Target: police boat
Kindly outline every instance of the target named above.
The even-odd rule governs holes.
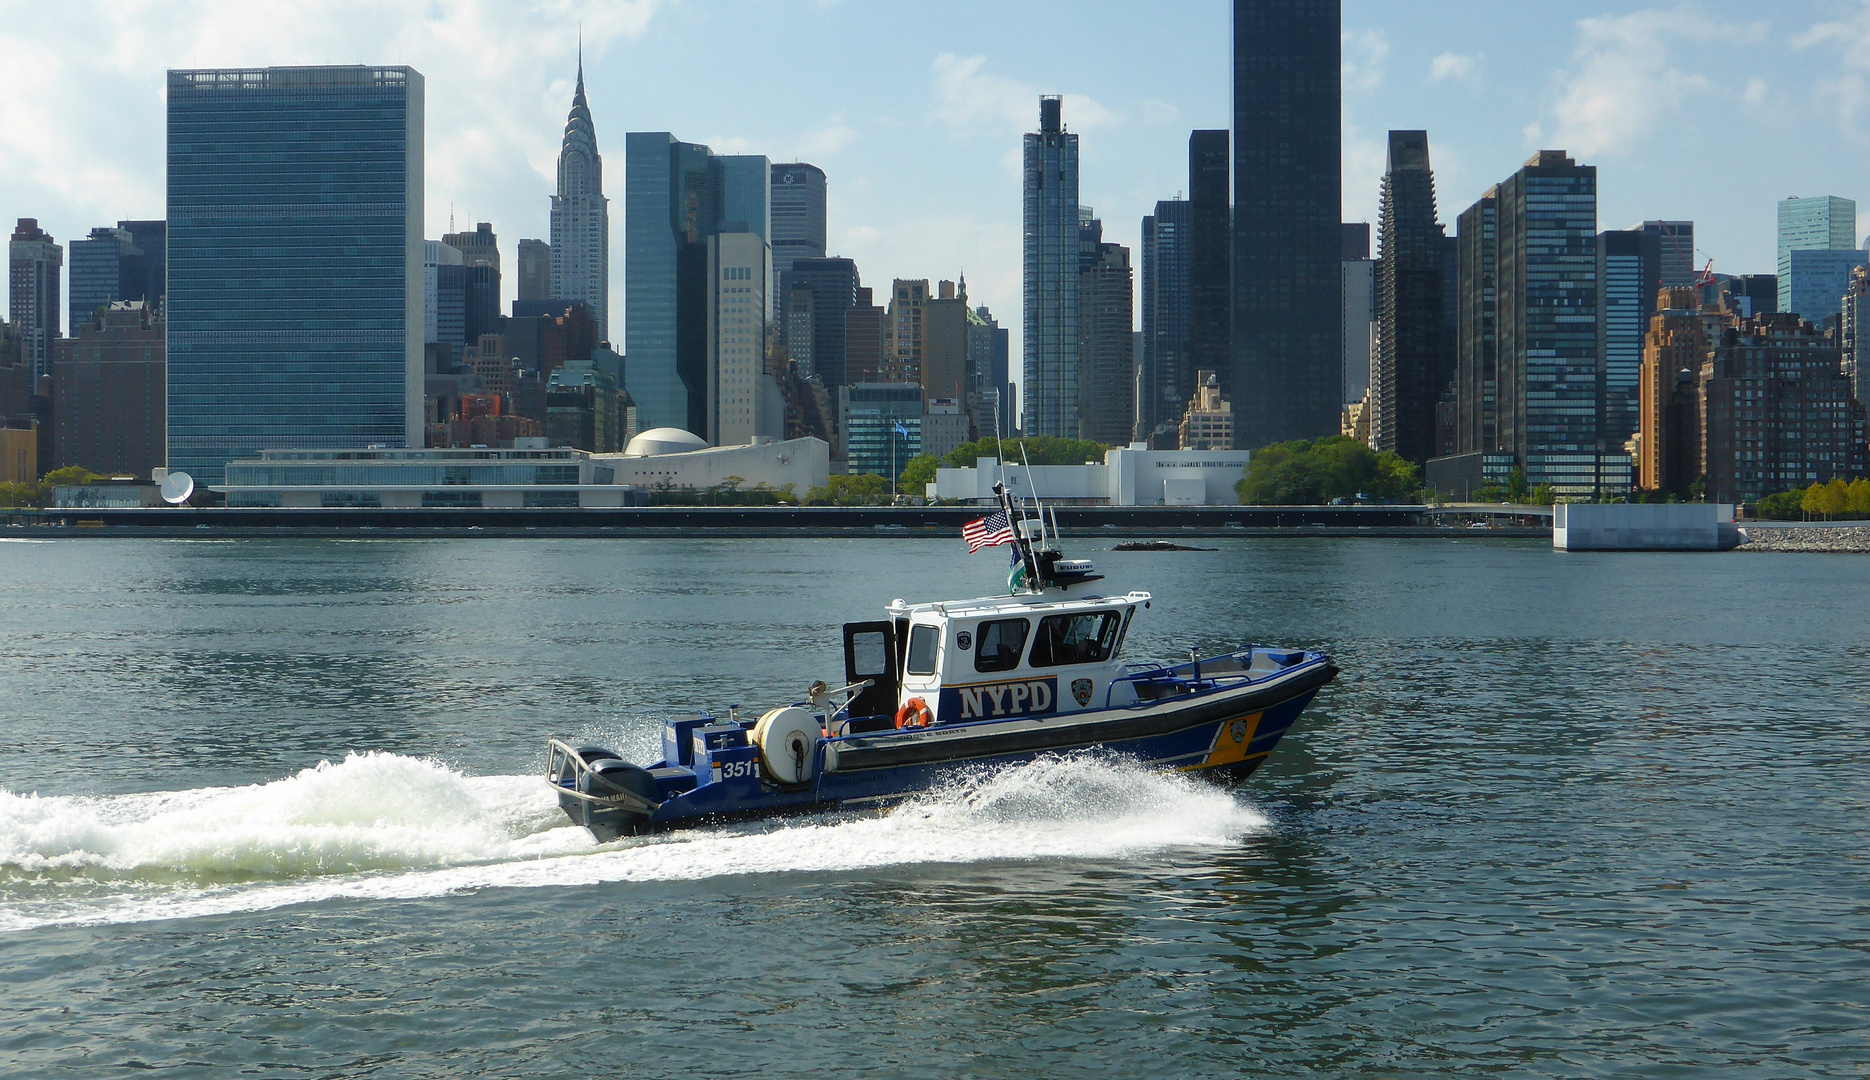
[[[1008,595],[928,603],[891,602],[887,619],[843,625],[844,685],[812,684],[804,700],[763,712],[756,720],[703,713],[667,721],[662,732],[662,760],[640,766],[607,749],[549,740],[546,775],[567,815],[601,841],[732,819],[797,812],[889,806],[931,788],[958,770],[1025,762],[1041,755],[1089,751],[1237,785],[1252,774],[1338,668],[1322,653],[1256,646],[1180,662],[1125,662],[1122,649],[1133,620],[1152,605],[1147,591],[1101,596],[1085,587],[1101,579],[1088,560],[1064,559],[1039,507],[1035,518],[998,485],[1000,511],[970,526],[969,543],[1013,546]]]

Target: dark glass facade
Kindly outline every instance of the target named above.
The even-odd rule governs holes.
[[[97,309],[117,301],[145,301],[149,276],[148,262],[128,231],[120,228],[95,228],[86,239],[73,241],[70,246],[70,269],[67,324],[74,336],[86,324]]]
[[[1501,449],[1515,454],[1531,485],[1550,484],[1559,495],[1594,495],[1599,489],[1601,392],[1599,350],[1595,166],[1581,166],[1561,151],[1542,151],[1498,187],[1497,307],[1498,435]]]
[[[625,347],[629,391],[637,405],[639,430],[674,426],[707,437],[709,395],[707,313],[709,286],[706,240],[726,231],[750,231],[767,240],[771,230],[770,162],[763,156],[716,156],[704,145],[680,142],[667,132],[626,133],[625,188]]]
[[[1078,136],[1065,132],[1060,97],[1042,97],[1040,131],[1024,135],[1023,160],[1023,433],[1029,436],[1078,437],[1078,281],[1080,265],[1079,164]]]
[[[1497,364],[1498,210],[1497,189],[1491,189],[1458,217],[1457,256],[1456,378],[1457,394],[1456,443],[1458,453],[1482,453],[1499,451],[1497,416]]]
[[[831,390],[845,382],[846,338],[846,312],[856,307],[860,278],[855,262],[846,258],[802,258],[793,262],[791,270],[781,277],[787,296],[809,296],[811,307],[809,315],[812,346],[812,372]],[[778,230],[778,207],[776,203],[774,229]],[[779,257],[775,244],[775,265]],[[797,289],[805,289],[806,293],[793,293]]]
[[[1141,341],[1136,388],[1136,439],[1148,439],[1152,433],[1177,425],[1190,395],[1182,394],[1183,381],[1193,381],[1190,364],[1192,309],[1191,299],[1192,225],[1191,203],[1180,199],[1157,202],[1154,214],[1143,218],[1140,244]]]
[[[1338,434],[1342,352],[1340,3],[1336,0],[1234,0],[1232,292],[1231,360],[1224,387],[1234,405],[1236,447],[1250,449],[1281,441]]]
[[[1641,366],[1645,340],[1656,306],[1663,266],[1661,237],[1647,229],[1603,231],[1597,239],[1599,353],[1602,359],[1602,440],[1604,453],[1620,453],[1639,425]]]
[[[1190,238],[1188,363],[1177,374],[1173,423],[1195,392],[1194,375],[1195,370],[1227,371],[1230,365],[1231,277],[1230,136],[1227,130],[1194,130],[1189,140],[1189,192]]]
[[[422,445],[423,79],[409,67],[309,67],[169,72],[168,81],[168,466],[190,472],[202,485],[219,482],[225,462],[266,449]]]
[[[1437,218],[1435,191],[1426,131],[1390,131],[1387,169],[1382,181],[1376,271],[1377,350],[1370,385],[1372,443],[1378,451],[1391,451],[1419,465],[1441,453],[1436,430],[1436,409],[1454,372],[1455,344],[1446,336],[1449,325],[1445,317],[1445,230]]]

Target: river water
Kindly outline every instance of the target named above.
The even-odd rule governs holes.
[[[548,733],[649,754],[667,713],[788,702],[839,671],[836,626],[889,602],[994,592],[1005,560],[950,540],[0,541],[0,1076],[563,1076],[615,1071],[638,1076],[1862,1076],[1870,1062],[1870,788],[1862,762],[1870,725],[1870,558],[1820,555],[1558,554],[1540,542],[1445,540],[1202,540],[1213,552],[1118,554],[1080,543],[1118,587],[1156,595],[1129,637],[1133,657],[1263,642],[1328,650],[1345,670],[1248,785],[1234,794],[1090,759],[1051,760],[967,779],[895,812],[736,826],[599,846],[565,823],[537,775]]]

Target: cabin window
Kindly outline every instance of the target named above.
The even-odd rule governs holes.
[[[888,671],[888,652],[885,634],[878,632],[862,632],[851,635],[852,664],[855,675],[862,677],[884,676]]]
[[[933,675],[936,670],[936,656],[939,631],[937,627],[929,625],[915,625],[911,628],[906,671],[913,675]]]
[[[1018,667],[1030,626],[1027,619],[1011,619],[980,623],[977,633],[977,650],[975,656],[976,671],[987,672],[1011,670]]]
[[[1039,631],[1032,649],[1031,665],[1035,667],[1044,667],[1103,662],[1113,653],[1121,621],[1118,614],[1112,611],[1049,616],[1041,620]]]

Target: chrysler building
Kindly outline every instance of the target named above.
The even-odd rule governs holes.
[[[557,193],[552,197],[550,223],[550,297],[568,302],[584,302],[596,322],[600,340],[608,341],[608,201],[603,194],[601,157],[598,152],[594,128],[586,96],[580,55],[575,96],[566,124],[557,169]]]

